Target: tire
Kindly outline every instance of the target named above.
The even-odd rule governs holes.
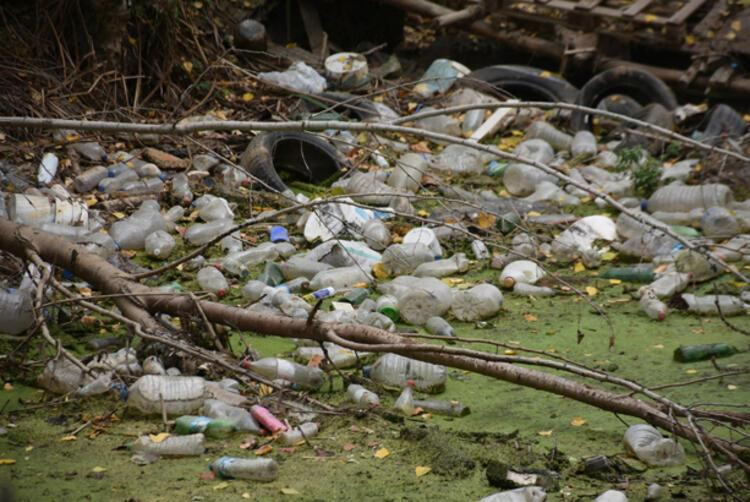
[[[379,112],[375,104],[370,100],[359,97],[355,95],[343,92],[324,92],[305,101],[309,109],[313,111],[331,108],[329,110],[341,114],[350,112],[360,120],[366,120],[371,118],[380,116]],[[314,100],[316,96],[323,99],[317,100],[324,106],[320,108]],[[334,102],[338,104],[329,103]]]
[[[707,117],[707,125],[703,133],[703,138],[711,144],[718,144],[722,142],[724,136],[732,138],[737,138],[743,135],[747,129],[747,125],[740,114],[735,111],[732,107],[724,104],[719,104],[712,108]]]
[[[508,65],[496,65],[475,70],[459,80],[460,84],[475,88],[480,91],[487,91],[487,85],[491,86],[495,92],[504,91],[504,95],[511,94],[516,97],[529,100],[574,103],[578,93],[578,89],[562,78],[544,70],[528,66]]]
[[[293,174],[296,179],[310,183],[319,183],[339,173],[343,163],[336,149],[327,142],[312,134],[301,132],[271,132],[257,135],[250,143],[241,158],[240,165],[252,175],[260,180],[263,189],[272,189],[282,192],[289,189],[280,177],[278,171],[284,170]]]
[[[678,105],[676,98],[672,90],[661,80],[652,74],[640,69],[623,66],[604,71],[595,76],[586,83],[580,91],[576,100],[576,104],[592,108],[597,108],[598,104],[610,95],[617,94],[628,96],[644,106],[653,103],[661,104],[668,110],[674,110]],[[574,111],[571,116],[571,128],[576,131],[591,128],[591,118],[589,114],[579,111]]]
[[[605,110],[614,113],[631,117],[635,117],[643,107],[640,104],[632,98],[625,95],[613,94],[603,99],[597,106],[597,108]]]

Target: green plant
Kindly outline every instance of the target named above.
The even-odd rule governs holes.
[[[631,169],[635,165],[639,165],[642,161],[643,157],[648,155],[639,145],[634,147],[624,148],[618,152],[618,159],[616,167],[617,171],[623,171]]]
[[[633,171],[634,187],[636,194],[637,194],[645,198],[649,197],[657,188],[662,175],[662,171],[658,161],[650,156],[648,160],[638,167]]]

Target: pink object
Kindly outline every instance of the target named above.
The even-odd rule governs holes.
[[[286,431],[287,429],[286,425],[276,418],[269,410],[262,406],[258,405],[254,405],[249,409],[251,414],[262,426],[273,434],[280,431]]]

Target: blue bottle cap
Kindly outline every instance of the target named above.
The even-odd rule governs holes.
[[[280,242],[288,242],[289,238],[288,231],[284,227],[280,226],[272,226],[270,230],[270,240],[275,243]]]

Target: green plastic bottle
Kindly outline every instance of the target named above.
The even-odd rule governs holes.
[[[277,263],[273,262],[267,262],[264,271],[258,276],[257,280],[263,282],[271,287],[275,287],[284,282],[284,278],[281,269]]]
[[[728,357],[740,352],[738,349],[725,343],[716,343],[712,344],[702,344],[677,347],[674,352],[674,360],[680,362],[691,362],[707,360],[714,358]]]
[[[369,289],[365,288],[355,288],[350,291],[343,297],[341,301],[347,303],[354,305],[358,305],[362,303],[371,293]]]
[[[180,435],[186,435],[200,433],[204,433],[207,437],[222,438],[228,436],[237,429],[233,421],[224,419],[216,419],[204,416],[192,416],[188,415],[179,417],[176,421],[174,432]]]
[[[652,283],[655,277],[652,267],[650,265],[642,266],[644,265],[637,266],[625,267],[614,267],[607,270],[602,273],[601,277],[608,279],[617,279],[629,282],[648,283]]]

